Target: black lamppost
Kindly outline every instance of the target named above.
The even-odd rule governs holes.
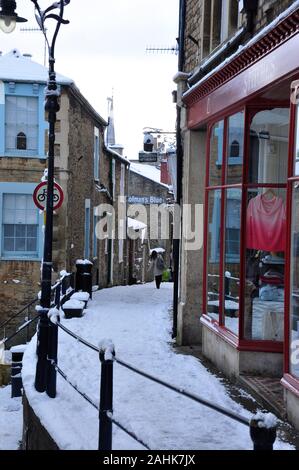
[[[57,349],[53,351],[53,346],[56,343],[57,327],[49,323],[48,312],[51,307],[51,285],[52,261],[53,217],[54,168],[54,154],[56,114],[60,110],[58,100],[59,94],[56,81],[55,64],[55,47],[57,37],[61,24],[69,24],[68,20],[63,19],[64,11],[64,7],[70,3],[70,0],[61,0],[54,3],[42,11],[37,0],[31,0],[35,8],[35,16],[38,24],[45,38],[48,49],[49,61],[49,77],[45,94],[45,110],[48,114],[49,132],[48,161],[47,190],[46,219],[44,241],[44,249],[42,265],[41,286],[41,305],[38,329],[37,352],[37,362],[35,382],[35,387],[37,391],[42,392],[47,391],[49,396],[55,397],[56,393],[56,371],[49,359],[57,359]],[[27,20],[19,17],[15,12],[16,4],[15,0],[1,0],[0,23],[0,27],[6,32],[10,32],[14,29],[13,24]],[[49,42],[45,22],[50,19],[54,20],[56,24],[51,42]],[[58,9],[58,13],[52,13]]]

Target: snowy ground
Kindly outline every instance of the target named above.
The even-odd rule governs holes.
[[[21,398],[17,398],[11,399],[11,386],[5,387],[0,388],[0,450],[17,450],[21,439],[22,429],[22,407]]]
[[[113,339],[118,357],[177,386],[182,387],[248,417],[250,413],[230,398],[220,380],[207,371],[197,358],[176,353],[171,345],[171,320],[169,310],[172,298],[172,284],[164,283],[158,291],[152,283],[145,285],[107,289],[96,292],[86,311],[86,315],[80,319],[62,320],[68,328],[79,334],[94,344],[105,338]],[[115,364],[114,369],[114,417],[132,430],[152,449],[160,450],[217,449],[251,449],[252,445],[247,427],[221,415]],[[35,339],[27,348],[23,363],[23,381],[29,401],[61,449],[97,449],[98,439],[98,412],[81,397],[59,375],[57,399],[50,399],[44,394],[37,394],[33,387],[35,368]],[[100,366],[98,355],[59,330],[59,366],[78,387],[98,403]],[[143,449],[140,445],[114,426],[113,433],[113,449]],[[277,440],[275,449],[288,449],[289,445]]]

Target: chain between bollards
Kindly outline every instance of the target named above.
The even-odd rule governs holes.
[[[109,344],[100,348],[99,356],[101,363],[101,376],[100,397],[99,420],[99,450],[103,450],[107,451],[112,449],[112,423],[107,414],[113,412],[113,365],[114,347],[111,342]]]

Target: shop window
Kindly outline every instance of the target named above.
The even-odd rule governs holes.
[[[245,286],[244,333],[246,339],[276,341],[283,341],[284,296],[285,282],[286,217],[286,190],[288,155],[289,109],[281,108],[275,108],[257,112],[252,119],[250,130],[248,180],[250,184],[247,193],[246,235],[246,275]]]
[[[274,187],[262,187],[248,190],[247,220],[246,225],[246,270],[244,322],[246,339],[277,341],[283,341],[284,295],[285,263],[286,231],[286,189]]]
[[[213,319],[219,321],[220,291],[220,278],[219,255],[217,260],[216,254],[219,253],[219,239],[221,215],[221,190],[209,191],[208,202],[208,217],[209,225],[207,245],[208,254],[207,273],[207,312],[211,317]]]
[[[265,110],[257,112],[252,120],[250,131],[250,146],[249,169],[249,183],[267,183],[271,184],[286,183],[287,178],[288,158],[288,143],[289,121],[289,109],[281,108],[275,108],[271,110]]]
[[[209,178],[209,186],[217,186],[222,184],[222,165],[223,145],[224,121],[220,121],[214,125],[211,131],[210,148],[210,155]]]
[[[38,148],[38,98],[34,97],[18,96],[6,96],[5,103],[5,152],[11,152],[17,150],[24,150],[37,152]],[[25,149],[21,147],[25,145]]]
[[[225,218],[226,224],[225,235],[226,259],[231,262],[237,261],[238,263],[240,256],[240,220],[241,200],[240,191],[236,189],[227,190],[226,207],[226,214]],[[216,191],[215,193],[213,205],[212,221],[210,227],[211,236],[210,257],[211,262],[219,263],[220,259],[220,246],[221,232],[220,234],[221,196],[220,191]]]
[[[225,326],[237,335],[238,335],[239,323],[239,299],[240,277],[240,240],[241,218],[241,199],[242,193],[241,189],[231,188],[226,190],[225,224],[224,263],[224,318]]]
[[[33,258],[38,256],[38,229],[39,225],[38,220],[38,211],[34,205],[31,194],[3,194],[2,201],[2,255],[6,257]]]
[[[233,115],[228,118],[228,132],[227,143],[227,159],[226,182],[228,184],[238,184],[242,182],[243,166],[244,142],[244,112],[243,111]]]
[[[202,57],[209,55],[218,45],[226,40],[235,33],[238,28],[240,18],[238,4],[238,0],[205,0],[204,2],[202,32]]]

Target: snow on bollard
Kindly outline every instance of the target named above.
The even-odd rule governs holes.
[[[60,320],[60,313],[58,309],[56,308],[51,308],[48,313],[48,317],[51,323],[53,323],[55,326]]]
[[[101,363],[101,377],[100,396],[99,419],[99,450],[112,450],[112,423],[108,415],[113,413],[113,368],[114,346],[111,340],[106,339],[99,342],[99,355]]]
[[[259,412],[254,415],[250,421],[250,435],[254,445],[253,450],[273,450],[273,445],[276,439],[277,421],[276,417],[271,413],[265,413]]]

